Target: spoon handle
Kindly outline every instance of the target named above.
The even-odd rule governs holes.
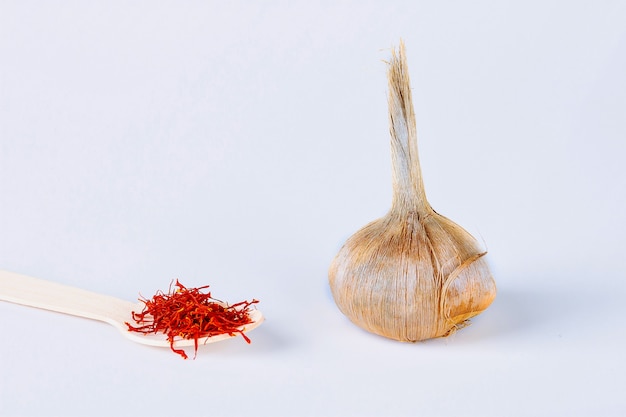
[[[130,319],[128,315],[135,304],[124,300],[53,282],[35,278],[7,271],[0,270],[0,300],[38,308],[107,322],[118,327],[123,326],[123,322]]]

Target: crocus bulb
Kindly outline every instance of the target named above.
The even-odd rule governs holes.
[[[466,324],[467,320],[485,310],[495,298],[496,286],[485,259],[486,252],[481,249],[476,239],[461,227],[433,210],[426,198],[418,155],[415,119],[404,45],[400,43],[398,50],[394,49],[388,67],[389,92],[388,97],[391,143],[393,192],[391,209],[385,216],[368,224],[349,238],[332,261],[329,272],[329,282],[333,297],[339,309],[355,324],[371,332],[393,339],[413,342],[447,335]]]

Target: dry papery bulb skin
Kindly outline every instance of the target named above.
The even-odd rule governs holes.
[[[329,281],[333,297],[339,309],[356,325],[373,333],[397,340],[413,342],[447,335],[466,324],[468,319],[482,312],[492,303],[496,294],[496,286],[484,256],[486,252],[482,250],[476,239],[461,227],[432,209],[426,198],[418,156],[415,119],[404,45],[401,41],[398,50],[393,49],[388,68],[389,93],[388,98],[391,142],[393,190],[392,207],[385,216],[368,224],[349,238],[333,260],[329,272]]]

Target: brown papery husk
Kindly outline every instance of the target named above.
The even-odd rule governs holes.
[[[401,41],[398,51],[393,50],[388,70],[390,127],[393,175],[393,204],[387,215],[367,225],[348,239],[331,264],[329,272],[329,281],[334,300],[341,311],[355,324],[373,333],[403,341],[417,341],[447,335],[466,324],[467,320],[485,310],[495,298],[496,286],[478,242],[464,229],[432,209],[426,198],[418,156],[416,128],[404,45]]]

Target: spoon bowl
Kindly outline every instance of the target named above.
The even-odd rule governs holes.
[[[170,343],[164,333],[151,334],[141,334],[128,331],[128,326],[124,323],[136,324],[132,315],[132,311],[139,312],[143,310],[144,304],[140,302],[132,302],[66,285],[40,279],[12,272],[0,270],[0,300],[23,305],[91,319],[105,322],[115,327],[127,338],[138,343],[153,346],[170,348]],[[249,312],[252,322],[237,329],[247,332],[259,326],[265,319],[259,310],[253,310]],[[198,339],[198,345],[222,341],[236,336],[227,333]],[[196,343],[194,339],[188,339],[176,338],[172,347],[177,348],[192,346]]]

